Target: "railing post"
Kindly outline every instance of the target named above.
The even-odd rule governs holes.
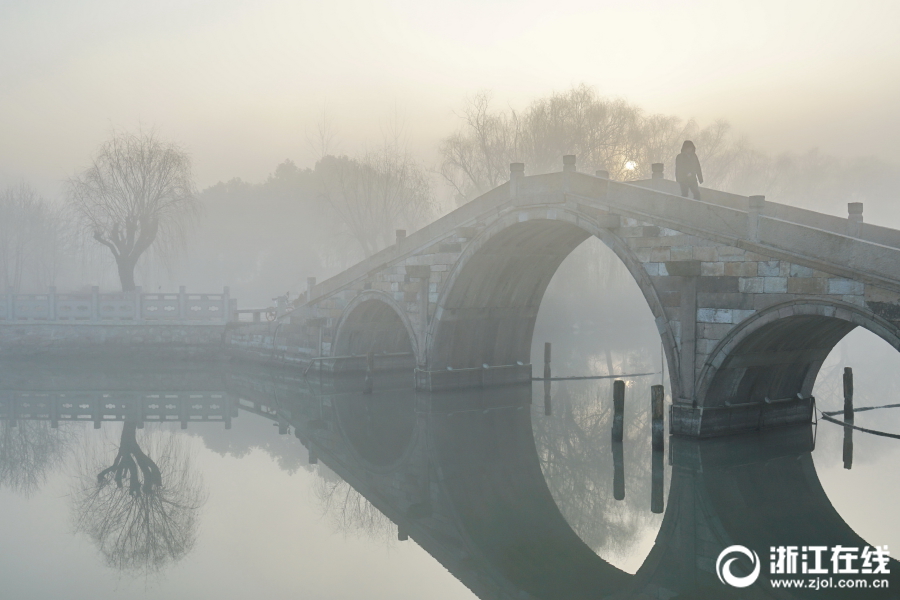
[[[520,189],[521,179],[524,175],[525,166],[523,162],[510,163],[510,180],[509,184],[510,198],[516,204],[521,203],[518,201]]]
[[[306,302],[308,303],[311,301],[314,288],[316,284],[316,277],[307,277],[307,289],[306,293],[307,295]]]
[[[755,242],[759,242],[759,216],[763,213],[765,204],[765,196],[761,195],[749,196],[748,203],[748,228],[747,235],[748,239]]]
[[[187,303],[186,290],[186,286],[179,286],[178,304],[179,320],[185,320],[186,318]]]
[[[133,295],[134,312],[133,319],[136,321],[143,321],[143,299],[142,286],[136,286]]]
[[[563,188],[564,194],[569,192],[571,189],[571,174],[577,171],[576,159],[576,155],[563,155]]]
[[[228,310],[229,312],[229,322],[237,322],[237,299],[233,298],[229,298]]]
[[[224,286],[223,291],[222,302],[223,320],[227,323],[232,321],[232,314],[230,309],[231,305],[230,298],[230,291],[229,286]]]
[[[664,179],[664,163],[651,163],[651,170],[652,172],[651,177],[653,179]]]
[[[56,286],[49,286],[48,297],[48,310],[47,317],[49,321],[56,321]]]
[[[99,286],[92,286],[91,291],[91,321],[98,321],[100,318],[100,309],[99,290]]]
[[[861,232],[861,225],[863,222],[863,202],[852,202],[848,204],[847,235],[853,237],[859,237]]]
[[[399,246],[403,241],[406,237],[406,230],[404,229],[398,229],[395,231],[396,241],[396,245]]]

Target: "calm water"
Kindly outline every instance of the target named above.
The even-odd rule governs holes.
[[[844,469],[844,428],[830,424],[700,443],[667,438],[664,455],[650,452],[649,387],[660,375],[627,377],[625,440],[618,448],[611,440],[611,380],[552,383],[548,404],[544,384],[452,394],[415,394],[404,377],[380,376],[370,397],[361,393],[362,380],[306,381],[295,373],[224,365],[94,363],[71,361],[3,363],[0,435],[0,591],[3,598],[457,598],[559,598],[644,597],[662,588],[694,597],[728,597],[714,573],[723,538],[757,549],[766,565],[768,545],[900,545],[900,529],[895,514],[897,440],[854,432],[852,469]],[[859,413],[856,424],[900,434],[897,409]],[[654,351],[612,355],[617,372],[653,371]],[[820,405],[841,406],[828,392],[842,356],[838,351],[820,377]],[[859,369],[858,396],[887,398]],[[559,368],[583,369],[593,360],[561,361]],[[841,351],[845,360],[854,352],[851,338]],[[838,597],[880,597],[859,591]],[[820,590],[801,597],[829,597]]]

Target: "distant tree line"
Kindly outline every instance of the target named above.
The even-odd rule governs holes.
[[[770,154],[755,148],[722,120],[705,127],[670,115],[650,114],[626,100],[603,97],[586,84],[534,100],[522,110],[492,108],[489,92],[478,93],[463,104],[458,129],[438,142],[439,162],[432,169],[409,151],[396,135],[372,150],[353,155],[335,151],[331,124],[320,125],[314,166],[305,169],[286,159],[262,184],[233,179],[198,192],[194,184],[190,154],[152,131],[116,131],[98,148],[87,168],[69,179],[64,203],[47,202],[25,183],[0,190],[0,285],[22,292],[42,292],[59,281],[76,288],[115,273],[123,290],[132,290],[140,282],[149,290],[168,282],[189,284],[193,289],[216,290],[226,283],[243,302],[257,304],[285,291],[302,292],[307,275],[323,279],[392,244],[397,228],[411,232],[453,208],[508,180],[510,162],[525,162],[527,175],[560,170],[562,155],[577,154],[579,171],[607,170],[612,178],[625,181],[649,178],[651,163],[662,162],[671,178],[674,159],[684,139],[695,141],[709,187],[742,194],[763,194],[776,201],[843,215],[846,201],[866,201],[866,215],[876,212],[880,223],[900,221],[900,212],[891,200],[900,183],[900,168],[875,158],[842,159],[818,152]]]

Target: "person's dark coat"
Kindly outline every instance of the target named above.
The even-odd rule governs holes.
[[[675,177],[677,182],[682,183],[692,183],[696,182],[703,183],[702,171],[696,152],[683,150],[676,158]]]

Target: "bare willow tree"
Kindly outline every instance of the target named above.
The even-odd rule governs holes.
[[[79,474],[72,497],[75,531],[84,533],[94,541],[108,565],[118,570],[152,574],[180,560],[192,550],[197,538],[199,511],[206,501],[206,491],[201,477],[192,467],[192,456],[185,437],[170,431],[145,436],[146,454],[137,441],[135,422],[125,422],[123,428],[117,454],[111,465],[105,467],[104,449],[94,446],[88,447],[78,466]],[[157,458],[149,458],[152,452]]]
[[[342,156],[325,156],[317,162],[315,169],[320,178],[322,197],[334,211],[353,239],[359,243],[366,258],[393,242],[394,231],[399,228],[415,228],[432,214],[434,203],[430,182],[426,172],[410,155],[395,144],[391,143],[358,159]]]
[[[117,132],[99,148],[90,167],[69,181],[69,199],[85,230],[98,242],[109,248],[116,262],[123,291],[135,290],[134,270],[139,258],[156,243],[165,258],[173,258],[165,253],[183,249],[187,226],[197,214],[199,206],[192,177],[190,157],[180,146],[161,140],[153,131]]]
[[[53,285],[64,257],[66,243],[65,224],[59,210],[46,201],[29,185],[24,183],[8,187],[0,193],[0,285],[20,290],[44,291],[47,285]]]
[[[0,489],[7,488],[23,495],[29,496],[40,489],[46,481],[51,471],[62,463],[71,446],[72,438],[68,429],[52,429],[49,421],[21,420],[14,424],[8,420],[2,420],[0,424]]]

